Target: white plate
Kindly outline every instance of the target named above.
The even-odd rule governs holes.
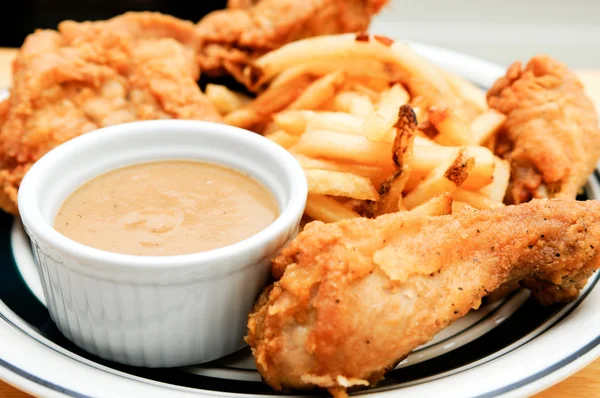
[[[484,305],[442,332],[431,342],[415,351],[393,371],[376,388],[359,392],[364,394],[416,396],[475,397],[528,395],[548,387],[582,368],[600,355],[600,318],[595,316],[600,309],[600,288],[593,289],[598,277],[594,276],[577,301],[564,306],[541,308],[531,301],[525,291],[516,292],[504,300]],[[36,269],[27,239],[19,223],[3,213],[0,217],[0,377],[22,389],[37,395],[104,396],[160,396],[193,395],[215,396],[234,395],[265,396],[274,393],[260,381],[248,349],[206,365],[186,368],[153,370],[122,366],[101,360],[74,347],[57,330],[48,317]],[[441,66],[466,77],[482,87],[490,86],[503,72],[503,68],[492,63],[452,51],[420,44],[412,44],[417,51]],[[596,176],[592,176],[586,190],[588,198],[600,198],[600,187]]]

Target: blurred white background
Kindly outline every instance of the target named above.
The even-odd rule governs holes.
[[[596,0],[446,0],[391,0],[391,4],[375,19],[371,27],[371,31],[399,39],[418,41],[458,50],[506,65],[517,59],[525,61],[535,54],[544,53],[551,55],[575,68],[600,68],[600,1]]]

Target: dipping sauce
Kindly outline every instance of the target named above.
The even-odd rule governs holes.
[[[270,225],[278,217],[278,208],[273,198],[260,184],[250,177],[239,172],[217,165],[193,161],[180,161],[174,160],[139,164],[115,170],[95,178],[78,189],[63,203],[55,219],[55,229],[72,240],[102,250],[125,254],[151,256],[177,255],[202,252],[226,246],[250,237]]]

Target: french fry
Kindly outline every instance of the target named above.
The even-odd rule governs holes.
[[[267,136],[268,135],[276,132],[282,129],[277,126],[277,124],[272,121],[270,122],[268,122],[264,127],[261,132],[263,136]]]
[[[224,119],[224,123],[238,127],[248,128],[268,120],[272,114],[277,112],[288,106],[298,98],[313,81],[312,77],[304,76],[297,77],[297,79],[290,81],[288,85],[275,88],[270,88],[263,93],[250,103],[245,106],[226,115]]]
[[[480,115],[471,122],[470,128],[473,133],[476,143],[482,146],[490,137],[494,136],[501,127],[506,119],[505,115],[493,109],[490,109]]]
[[[403,105],[408,103],[410,99],[410,95],[402,85],[398,83],[396,83],[389,88],[389,90],[382,92],[381,96],[381,100],[379,104],[380,106],[390,102],[395,105],[399,103],[398,108]]]
[[[205,91],[205,93],[208,98],[215,106],[221,115],[226,115],[233,111],[238,109],[249,102],[250,102],[250,99],[242,94],[233,92],[225,86],[216,84],[207,84]]]
[[[418,136],[415,136],[415,145],[420,146],[441,146],[428,138],[420,136],[416,135]]]
[[[351,91],[364,95],[368,97],[372,103],[378,102],[380,98],[380,92],[375,90],[360,83],[346,84],[346,86],[350,92]]]
[[[374,112],[370,113],[365,119],[362,128],[365,136],[373,141],[378,141],[382,140],[398,120],[398,109],[409,101],[410,98],[408,92],[399,84],[395,84],[386,92],[382,94],[381,99]]]
[[[280,87],[289,85],[291,81],[292,82],[300,78],[308,76],[317,76],[327,74],[325,73],[322,74],[318,73],[312,73],[309,69],[307,64],[300,64],[289,68],[281,72],[269,85],[269,89],[275,89]],[[256,90],[260,87],[250,87],[254,90]]]
[[[314,219],[328,223],[340,221],[342,220],[360,217],[359,214],[344,206],[344,205],[329,197],[321,195],[309,194],[307,200],[305,211],[305,214]]]
[[[473,133],[468,125],[458,117],[448,108],[441,109],[436,107],[433,107],[428,110],[428,119],[431,123],[440,133],[433,139],[439,144],[448,146],[475,145],[476,143]]]
[[[224,119],[225,123],[234,126],[244,128],[250,128],[258,124],[265,118],[259,113],[253,109],[247,108],[249,109],[241,108],[226,115]]]
[[[331,106],[333,111],[337,111],[346,112],[358,116],[364,117],[371,113],[374,109],[373,105],[368,96],[354,92],[348,91],[342,91],[334,97]]]
[[[321,159],[317,159],[296,153],[294,156],[304,170],[315,169],[328,170],[346,173],[351,173],[370,179],[372,183],[375,187],[379,187],[384,180],[389,176],[392,171],[392,168],[382,168],[377,166],[373,166],[361,164],[341,162]]]
[[[430,199],[424,203],[417,206],[410,210],[411,213],[416,214],[427,216],[436,216],[447,215],[452,214],[453,208],[453,197],[451,193],[447,192],[441,194]]]
[[[373,63],[377,61],[385,63],[391,63],[398,66],[410,75],[427,81],[454,105],[455,95],[444,78],[433,65],[412,50],[404,43],[396,42],[381,36],[349,33],[340,35],[319,36],[290,43],[266,54],[258,59],[245,70],[244,74],[252,87],[256,87],[272,80],[274,76],[291,67],[313,61],[345,61],[368,60]]]
[[[498,202],[503,202],[509,184],[510,176],[510,165],[508,161],[495,157],[495,166],[493,176],[493,182],[480,190],[480,192],[488,197],[492,200]]]
[[[278,130],[274,132],[264,136],[274,142],[287,149],[294,145],[298,141],[298,136],[293,135],[283,130]]]
[[[423,145],[424,139],[416,136],[414,153],[411,165],[411,172],[410,183],[407,184],[407,189],[412,188],[416,179],[421,179],[440,164],[449,156],[455,156],[459,151],[463,150],[466,156],[474,159],[473,169],[471,170],[467,179],[463,184],[470,189],[478,189],[490,184],[493,180],[493,175],[496,164],[495,157],[491,151],[484,147],[476,146],[454,147],[446,147],[438,145]]]
[[[363,200],[377,200],[379,195],[370,180],[364,177],[352,174],[326,170],[310,169],[305,171],[305,175],[307,179],[308,189],[310,193],[344,197]]]
[[[290,80],[302,75],[322,76],[337,71],[343,71],[353,81],[361,82],[362,85],[374,89],[372,85],[372,80],[389,82],[390,81],[399,81],[404,74],[398,66],[392,63],[375,61],[368,59],[343,60],[308,60],[307,62],[299,64],[284,70],[272,80],[269,87],[275,87],[286,84]],[[377,91],[382,91],[382,88]]]
[[[293,103],[289,105],[289,109],[295,109],[299,110],[304,109],[317,109],[332,98],[344,83],[346,76],[344,72],[336,71],[322,77],[318,79],[305,89],[304,91]]]
[[[487,186],[492,183],[494,179],[493,175],[495,168],[495,163],[486,163],[478,165],[475,160],[475,164],[473,168],[476,172],[471,171],[468,177],[462,185],[463,188],[471,190],[479,190]]]
[[[503,207],[506,207],[502,202],[498,202],[491,199],[482,193],[467,190],[460,188],[458,188],[452,193],[455,200],[466,203],[471,206],[479,210],[492,209]]]
[[[360,216],[375,216],[396,211],[408,211],[431,216],[503,206],[502,202],[508,186],[511,171],[508,163],[496,157],[486,146],[492,145],[506,117],[487,106],[485,92],[456,74],[442,70],[417,54],[407,45],[384,37],[360,33],[316,37],[290,43],[255,60],[243,73],[251,89],[262,89],[270,82],[269,88],[248,105],[234,105],[231,94],[216,86],[209,89],[217,108],[225,115],[225,121],[241,127],[252,128],[290,151],[302,166],[309,184],[309,197],[306,214],[316,219],[328,222]],[[411,123],[402,122],[397,110],[411,104]]]
[[[397,132],[392,149],[392,156],[396,169],[391,177],[383,183],[379,189],[380,196],[380,200],[371,204],[371,215],[376,217],[382,214],[396,212],[403,208],[404,204],[401,202],[402,194],[409,176],[411,160],[412,160],[415,133],[417,129],[417,123],[416,118],[410,106],[403,104],[398,113],[398,120],[395,126]]]
[[[306,131],[319,130],[327,130],[341,133],[357,135],[364,135],[361,127],[364,119],[351,114],[343,112],[318,112],[311,116],[309,121],[307,122]]]
[[[424,111],[423,107],[419,106],[413,106],[413,111],[415,114],[417,118],[418,123],[420,123],[424,118]]]
[[[321,36],[314,37],[292,42],[266,54],[254,61],[244,72],[251,86],[259,86],[271,80],[275,76],[293,66],[316,61],[326,62],[337,61],[349,61],[354,62],[358,59],[388,62],[394,60],[391,52],[385,44],[375,41],[357,41],[357,35],[353,33],[348,34]]]
[[[394,68],[394,64],[382,65],[387,68],[396,69],[397,71],[393,74],[396,78],[388,78],[393,75],[385,75],[381,73],[376,75],[372,74],[367,75],[355,76],[348,79],[348,84],[353,90],[357,87],[361,87],[364,89],[368,89],[373,95],[376,101],[378,101],[381,93],[389,89],[390,85],[390,82],[399,81],[403,77],[402,72],[398,68]],[[373,69],[366,65],[364,66],[368,69]]]
[[[463,212],[465,212],[470,213],[479,211],[479,210],[468,204],[464,202],[453,200],[452,207],[452,214]]]
[[[427,176],[427,173],[420,172],[413,169],[412,168],[409,172],[409,176],[405,185],[403,192],[405,193],[410,192],[416,188]]]
[[[322,130],[312,130],[303,134],[295,145],[290,150],[295,153],[299,153],[313,157],[321,157],[346,161],[352,161],[364,164],[377,165],[381,167],[391,167],[392,161],[390,156],[391,150],[391,144],[380,142],[373,142],[362,136],[345,134]]]
[[[466,179],[474,164],[474,159],[466,156],[464,151],[459,151],[458,156],[449,156],[442,162],[417,186],[403,198],[403,203],[409,210],[425,202],[429,199],[445,192],[453,193]]]
[[[485,91],[476,86],[462,77],[447,70],[440,68],[440,70],[453,91],[459,98],[471,105],[481,112],[486,112],[488,108]]]
[[[314,111],[306,110],[286,110],[278,113],[273,116],[274,121],[278,127],[286,131],[291,134],[299,136],[303,134],[309,122],[316,114]]]

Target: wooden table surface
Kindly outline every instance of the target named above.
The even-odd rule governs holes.
[[[554,398],[570,396],[587,397],[600,396],[600,358],[579,372],[556,385],[535,396],[537,398]],[[590,96],[594,101],[600,111],[600,70],[580,70],[578,72]],[[10,85],[11,73],[11,63],[16,50],[8,49],[0,49],[0,88],[7,87]],[[0,397],[5,398],[22,398],[29,396],[0,380]]]

